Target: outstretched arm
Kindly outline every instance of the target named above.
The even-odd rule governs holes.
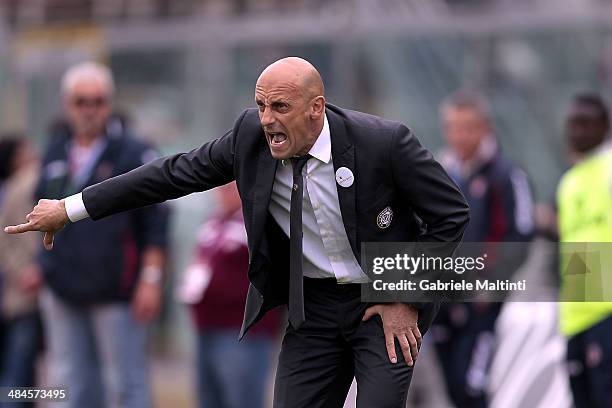
[[[117,213],[176,198],[195,192],[207,190],[232,181],[234,177],[233,168],[235,135],[244,115],[237,121],[233,130],[223,136],[187,153],[183,153],[162,158],[137,168],[129,172],[86,188],[81,194],[60,200],[41,200],[27,216],[24,224],[5,227],[5,232],[12,234],[34,231],[41,231],[45,233],[43,241],[46,249],[52,249],[54,235],[70,221],[77,221],[88,216],[95,220]]]
[[[88,215],[95,220],[117,213],[181,197],[194,192],[204,191],[228,183],[234,179],[233,165],[234,155],[234,132],[230,131],[223,136],[187,153],[178,154],[159,159],[137,168],[120,176],[112,178],[95,185],[85,188],[82,193],[83,202]]]

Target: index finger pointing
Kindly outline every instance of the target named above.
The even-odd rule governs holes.
[[[8,226],[4,228],[4,231],[9,234],[14,234],[32,231],[35,231],[34,225],[29,222],[27,223],[21,224],[14,226]]]

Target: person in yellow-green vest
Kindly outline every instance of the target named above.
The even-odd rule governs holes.
[[[610,125],[607,106],[599,96],[592,94],[580,94],[573,99],[566,119],[565,130],[573,165],[561,179],[557,194],[561,248],[561,260],[560,330],[567,338],[567,366],[575,407],[612,407],[612,301],[612,250],[612,193],[612,147],[608,135]]]

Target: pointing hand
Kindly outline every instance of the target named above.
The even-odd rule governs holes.
[[[41,231],[45,233],[43,240],[45,249],[52,250],[54,235],[66,225],[70,221],[66,212],[64,200],[53,200],[41,199],[38,203],[26,217],[26,223],[13,226],[8,226],[4,228],[5,233],[16,234],[31,231]]]

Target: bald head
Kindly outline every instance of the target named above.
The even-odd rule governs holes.
[[[321,77],[318,71],[311,63],[304,59],[297,57],[287,57],[276,61],[264,69],[256,83],[262,82],[267,84],[274,83],[285,83],[289,86],[293,87],[303,95],[307,100],[319,96],[324,96],[324,85]]]
[[[273,157],[280,159],[284,159],[307,154],[309,150],[314,144],[324,125],[325,109],[324,86],[320,75],[316,68],[306,60],[296,57],[288,57],[277,61],[266,67],[257,80],[255,92],[255,99],[259,109],[260,120],[264,131]]]

